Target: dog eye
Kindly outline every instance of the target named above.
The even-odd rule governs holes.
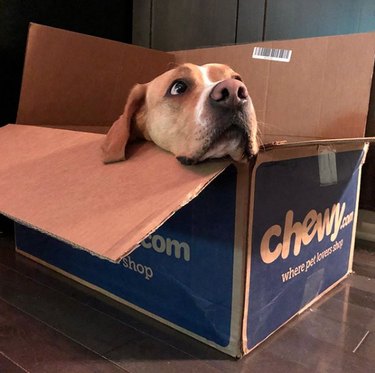
[[[179,80],[174,82],[169,90],[169,93],[174,96],[177,95],[183,94],[187,89],[188,87],[186,83],[183,81]]]
[[[238,80],[242,82],[242,80],[241,76],[237,75],[233,76],[233,79]]]

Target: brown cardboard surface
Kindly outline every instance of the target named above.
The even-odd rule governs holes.
[[[174,64],[189,61],[195,63],[219,62],[229,64],[241,74],[253,99],[263,143],[279,140],[296,141],[331,138],[360,137],[364,135],[374,63],[375,45],[375,33],[371,33],[268,42],[190,50],[167,53],[31,23],[17,121],[24,124],[35,124],[58,128],[80,129],[98,133],[105,133],[114,120],[121,114],[129,91],[134,84],[148,82]],[[290,62],[279,62],[251,58],[255,46],[293,50]]]
[[[150,233],[156,229],[177,210],[194,198],[204,187],[228,165],[226,161],[209,162],[198,166],[184,167],[170,154],[149,143],[134,144],[130,149],[130,156],[127,161],[107,166],[103,165],[100,158],[100,145],[103,135],[30,126],[9,125],[0,129],[0,211],[7,216],[54,236],[77,247],[85,249],[96,255],[115,261],[129,253]]]
[[[240,73],[247,84],[254,101],[262,133],[267,141],[284,140],[303,146],[302,142],[316,139],[361,137],[364,132],[375,53],[375,33],[260,43],[178,52],[174,55],[44,26],[32,24],[30,29],[17,122],[25,124],[34,124],[103,133],[122,111],[129,90],[133,84],[146,82],[167,69],[170,63],[188,61],[197,63],[220,62],[229,64]],[[28,126],[9,126],[1,131],[0,139],[1,169],[1,210],[12,217],[111,260],[117,260],[130,251],[148,234],[154,230],[175,211],[195,196],[227,163],[214,162],[189,168],[183,167],[169,154],[148,143],[131,147],[134,154],[125,162],[105,167],[100,163],[100,142],[103,135],[44,129]],[[292,59],[289,63],[252,59],[253,46],[292,49]]]
[[[191,62],[200,64],[210,62],[217,62],[229,64],[241,74],[253,99],[260,127],[260,131],[264,142],[287,139],[297,140],[312,139],[359,137],[364,136],[369,102],[369,96],[374,65],[375,43],[375,33],[360,34],[280,41],[267,42],[215,48],[209,48],[175,52],[176,62]],[[254,46],[292,50],[291,62],[282,62],[256,59],[252,58]]]
[[[44,125],[63,128],[68,127],[104,133],[123,111],[127,95],[133,84],[147,82],[168,69],[170,64],[174,62],[174,55],[91,36],[35,24],[30,25],[24,68],[23,79],[17,118],[17,123]]]

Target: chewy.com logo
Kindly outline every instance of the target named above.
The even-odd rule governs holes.
[[[345,215],[345,203],[333,204],[332,209],[328,208],[322,213],[313,209],[308,212],[302,222],[294,221],[294,213],[291,209],[285,214],[284,227],[277,225],[273,225],[266,231],[261,240],[260,253],[263,262],[267,264],[271,264],[280,257],[285,260],[290,255],[291,249],[291,244],[292,236],[295,235],[294,239],[293,252],[295,256],[299,255],[302,245],[306,246],[316,237],[320,243],[324,238],[329,236],[331,241],[335,241],[340,230],[344,228],[352,222],[354,218],[354,213],[353,211]]]

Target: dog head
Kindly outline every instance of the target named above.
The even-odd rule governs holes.
[[[130,139],[139,137],[152,141],[162,148],[174,154],[182,164],[195,164],[209,158],[220,158],[228,155],[235,160],[248,159],[258,152],[257,135],[257,123],[254,108],[246,87],[242,81],[240,76],[229,67],[221,64],[208,64],[201,66],[190,64],[183,64],[159,76],[147,84],[138,84],[131,90],[123,113],[118,120],[114,122],[106,137],[102,147],[103,153],[103,161],[107,163],[125,160],[125,146]]]

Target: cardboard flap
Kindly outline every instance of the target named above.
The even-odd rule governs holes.
[[[104,135],[30,126],[9,125],[0,129],[0,212],[16,220],[40,230],[71,244],[113,261],[117,261],[134,250],[141,241],[156,229],[177,210],[190,201],[214,178],[230,164],[225,161],[209,162],[196,166],[187,167],[182,165],[170,154],[149,143],[139,143],[130,147],[127,161],[109,165],[103,165],[100,158],[100,145]]]
[[[166,53],[77,33],[31,23],[29,31],[22,85],[17,118],[17,123],[44,125],[52,127],[79,129],[85,131],[104,133],[113,122],[123,111],[127,96],[131,88],[137,83],[146,83],[158,75],[168,70],[170,64],[174,62],[174,55]]]
[[[249,44],[179,51],[175,52],[176,62],[191,62],[199,64],[216,62],[228,64],[240,73],[248,88],[254,103],[263,142],[268,142],[280,140],[295,141],[314,139],[360,137],[364,137],[374,65],[375,45],[375,32],[371,33],[313,38],[253,43]],[[269,60],[266,55],[270,54],[290,57],[283,60]]]
[[[322,146],[338,145],[355,144],[362,145],[366,143],[375,143],[375,137],[361,137],[357,138],[351,138],[333,139],[315,140],[295,141],[291,142],[283,141],[277,141],[269,143],[264,144],[261,148],[262,151],[266,151],[270,150],[274,148],[298,148],[305,147],[313,145],[317,147]]]

